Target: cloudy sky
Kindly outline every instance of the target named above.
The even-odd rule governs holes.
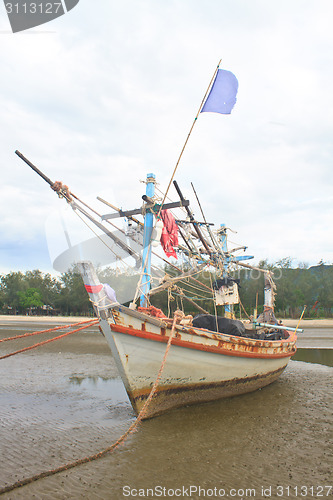
[[[329,0],[133,0],[81,0],[74,9],[54,21],[25,32],[12,34],[4,6],[0,5],[0,128],[1,195],[0,200],[0,273],[39,268],[45,271],[51,270],[45,227],[52,231],[52,217],[62,204],[44,181],[28,168],[14,153],[17,148],[53,180],[63,180],[78,197],[92,202],[98,194],[127,210],[138,206],[145,187],[139,183],[149,171],[155,173],[161,189],[165,189],[208,84],[220,59],[222,68],[232,71],[239,80],[238,100],[230,116],[208,113],[200,114],[175,177],[188,198],[194,201],[190,183],[194,184],[209,221],[217,225],[223,222],[238,233],[230,236],[235,243],[246,244],[257,262],[267,257],[271,263],[286,256],[313,265],[321,261],[333,263],[333,192],[332,188],[333,154],[332,136],[333,116],[333,2]],[[195,203],[192,210],[199,216]]]

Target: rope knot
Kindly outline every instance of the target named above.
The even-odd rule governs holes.
[[[180,322],[185,316],[185,314],[180,310],[176,310],[174,314],[174,318],[176,319],[176,323]]]
[[[66,198],[68,202],[71,202],[72,201],[72,197],[70,192],[68,186],[61,183],[63,182],[60,181],[55,181],[51,187],[52,191],[53,190],[58,194],[59,198]]]

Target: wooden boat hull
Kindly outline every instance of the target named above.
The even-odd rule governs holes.
[[[156,392],[145,413],[144,418],[149,418],[176,407],[209,401],[250,392],[265,386],[275,381],[285,368],[290,358],[296,351],[296,335],[292,333],[288,339],[276,341],[258,340],[217,333],[203,329],[183,326],[179,324],[175,328],[166,362]],[[148,397],[155,382],[161,366],[171,332],[171,322],[164,318],[160,319],[117,304],[110,303],[90,263],[80,263],[80,270],[88,293],[97,313],[102,331],[111,349],[113,356],[135,412],[139,413]]]
[[[282,341],[262,341],[216,334],[198,329],[179,327],[176,330],[156,393],[144,417],[149,418],[177,407],[210,401],[254,391],[275,381],[286,367],[291,355],[295,353],[294,342]],[[124,308],[113,312],[112,319],[101,321],[103,332],[109,344],[134,410],[138,414],[146,401],[160,369],[171,330],[161,321]]]

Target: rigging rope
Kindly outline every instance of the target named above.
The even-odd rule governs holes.
[[[215,300],[211,297],[204,297],[200,298],[197,296],[191,296],[185,295],[183,289],[179,288],[179,292],[178,293],[174,291],[174,295],[183,297],[190,300],[195,301],[212,301]]]
[[[183,287],[185,287],[186,286],[202,293],[207,293],[207,296],[211,296],[211,290],[210,293],[204,289],[201,288],[194,285],[192,285],[186,282],[184,284],[183,280],[180,280],[179,283],[182,283]],[[205,295],[201,295],[201,297],[206,297]],[[185,291],[189,291],[184,288],[183,288]]]
[[[95,235],[114,255],[118,260],[122,261],[122,263],[126,265],[130,268],[132,267],[127,263],[107,244],[95,230],[91,228],[87,222],[75,211],[74,211],[76,214],[82,221]]]

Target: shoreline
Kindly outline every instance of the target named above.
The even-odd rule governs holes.
[[[70,324],[85,321],[91,320],[95,320],[97,318],[94,316],[90,317],[84,316],[38,316],[16,315],[0,315],[0,322],[13,322],[17,321],[20,322],[25,321],[23,322],[37,323],[41,322],[46,323],[66,323]]]
[[[300,323],[299,328],[304,328],[308,327],[313,328],[313,327],[318,328],[333,328],[333,318],[326,318],[324,319],[303,319]],[[283,324],[287,325],[285,326],[295,327],[297,326],[299,319],[282,319]]]
[[[69,323],[67,324],[77,323],[83,321],[93,320],[97,317],[77,316],[37,316],[15,315],[0,315],[0,322],[13,322],[17,321],[22,322],[22,321],[26,322],[37,323],[41,322],[46,323]],[[306,327],[315,328],[333,328],[333,318],[327,318],[325,319],[303,319],[298,327],[303,328],[308,328]],[[299,319],[284,319],[283,322],[286,326],[296,327]]]

